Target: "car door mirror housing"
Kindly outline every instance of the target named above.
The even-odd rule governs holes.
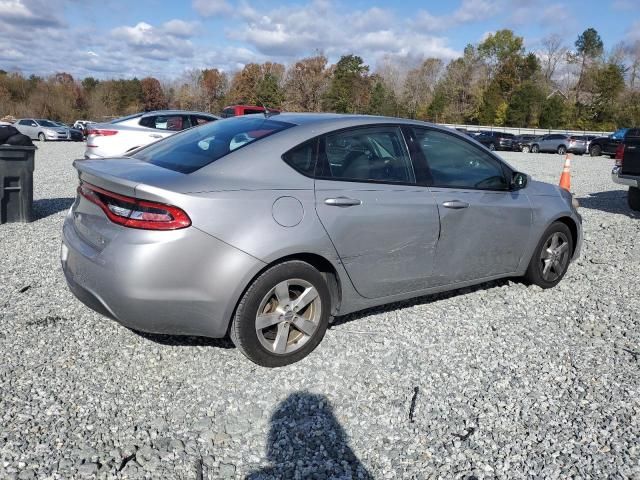
[[[526,174],[519,172],[513,172],[511,180],[511,190],[518,190],[522,189],[526,187],[528,182],[528,178]]]

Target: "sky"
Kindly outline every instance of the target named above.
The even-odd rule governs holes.
[[[334,63],[342,54],[359,54],[373,69],[391,55],[415,63],[426,57],[438,57],[446,61],[459,56],[467,43],[477,43],[496,30],[508,27],[525,39],[525,47],[533,52],[539,49],[541,40],[551,34],[560,34],[568,46],[573,46],[578,35],[588,27],[597,28],[608,50],[621,42],[640,41],[640,0],[567,0],[563,1],[519,0],[380,1],[366,0],[94,0],[0,0],[0,69],[44,76],[65,70],[76,77],[119,78],[154,76],[166,80],[177,78],[193,68],[217,68],[231,73],[251,62],[275,61],[287,64],[320,51]]]

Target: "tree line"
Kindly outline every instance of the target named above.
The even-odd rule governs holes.
[[[523,38],[506,29],[490,34],[481,42],[466,47],[462,56],[446,63],[436,58],[427,58],[416,65],[398,57],[385,57],[373,70],[356,54],[343,55],[333,66],[321,53],[294,62],[288,66],[278,63],[248,64],[240,71],[229,73],[214,68],[188,71],[180,78],[164,83],[155,78],[99,80],[89,76],[79,80],[64,72],[45,78],[0,70],[0,115],[44,117],[69,122],[81,118],[102,120],[146,110],[173,108],[220,113],[226,104],[256,104],[291,111],[357,113],[403,117],[446,123],[525,127],[598,130],[612,130],[620,126],[640,125],[640,42],[630,45],[618,45],[607,54],[596,29],[590,28],[581,33],[571,48],[565,45],[559,36],[549,36],[542,41],[542,49],[534,53],[525,51]]]

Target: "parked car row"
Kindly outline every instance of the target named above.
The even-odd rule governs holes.
[[[34,140],[44,141],[82,141],[84,137],[81,131],[60,122],[44,119],[25,118],[16,120],[13,125],[19,132]]]

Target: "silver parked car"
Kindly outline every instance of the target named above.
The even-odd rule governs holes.
[[[584,154],[587,150],[587,142],[584,138],[563,134],[550,134],[542,136],[538,141],[531,144],[531,152],[535,153],[542,152],[546,152],[550,153],[555,152],[562,155],[569,153],[574,153],[580,155]]]
[[[219,117],[207,113],[176,110],[164,110],[136,114],[114,120],[109,123],[93,123],[88,125],[86,135],[87,136],[85,158],[101,158],[117,156],[175,134],[180,131],[209,122],[217,120]]]
[[[74,161],[79,177],[78,195],[64,222],[61,260],[70,290],[85,304],[131,328],[149,332],[223,337],[229,333],[236,346],[252,361],[270,367],[286,365],[307,356],[322,340],[330,318],[370,307],[506,277],[523,277],[544,288],[556,286],[579,253],[582,240],[581,220],[569,193],[554,185],[534,181],[467,136],[430,124],[402,119],[349,115],[291,113],[274,116],[254,115],[225,119],[186,131],[118,159]]]
[[[36,139],[42,141],[71,140],[71,133],[68,127],[60,125],[53,121],[44,119],[29,119],[18,119],[13,125],[23,134],[28,136],[32,139]]]

